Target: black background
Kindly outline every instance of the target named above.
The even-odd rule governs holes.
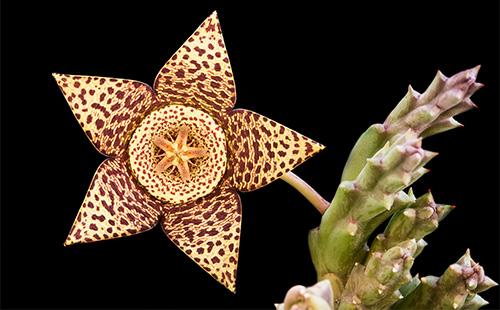
[[[19,2],[2,0],[2,107],[1,282],[1,305],[7,308],[204,308],[268,308],[282,299],[288,288],[297,283],[310,285],[316,280],[308,252],[307,231],[318,225],[321,216],[296,192],[281,180],[252,193],[242,194],[243,218],[237,292],[233,295],[187,258],[157,229],[129,238],[64,248],[63,243],[97,166],[104,158],[96,152],[84,135],[51,77],[50,72],[111,76],[140,80],[150,84],[163,64],[214,9],[218,12],[237,85],[238,107],[254,110],[325,144],[328,148],[295,170],[328,199],[332,198],[348,153],[359,135],[372,123],[381,122],[404,94],[409,83],[422,92],[440,68],[447,76],[482,63],[478,80],[487,85],[472,98],[481,108],[458,117],[465,127],[427,139],[423,147],[441,153],[428,166],[432,171],[414,186],[418,196],[431,188],[437,202],[457,204],[456,208],[434,233],[426,238],[429,244],[412,269],[422,275],[438,275],[470,247],[473,256],[493,279],[499,281],[499,129],[499,62],[498,1],[442,2],[416,2],[412,4],[351,3],[326,6],[308,1],[301,4],[229,4],[220,2],[118,1]],[[495,288],[483,294],[493,308],[498,308],[499,291]]]

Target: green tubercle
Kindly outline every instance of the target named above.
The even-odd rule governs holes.
[[[417,250],[416,240],[412,239],[400,243],[384,252],[375,252],[371,253],[366,262],[366,266],[359,264],[355,265],[349,277],[340,301],[338,309],[386,309],[391,305],[398,301],[403,296],[399,290],[402,285],[412,280],[410,269],[413,264],[415,251]]]
[[[485,275],[482,267],[471,259],[469,249],[456,263],[449,266],[441,277],[428,276],[420,279],[421,283],[406,297],[394,305],[391,309],[476,309],[485,303],[481,297],[476,297],[478,292],[479,293],[498,284]]]
[[[387,141],[391,141],[398,135],[410,129],[420,137],[426,137],[462,126],[453,117],[477,106],[469,98],[484,85],[477,83],[476,79],[480,66],[475,67],[461,72],[449,78],[438,72],[430,85],[424,93],[420,94],[410,86],[406,94],[389,115],[383,124],[374,124],[364,133],[360,137],[353,148],[345,165],[341,180],[354,180],[363,168],[367,159],[373,156]]]
[[[366,255],[365,244],[368,238],[377,226],[395,212],[409,205],[413,200],[409,195],[400,192],[421,176],[422,166],[433,157],[433,153],[425,151],[421,148],[421,139],[409,130],[392,141],[387,143],[367,161],[365,166],[354,181],[344,181],[340,185],[330,207],[324,214],[318,231],[311,234],[309,239],[311,252],[319,278],[326,274],[333,273],[345,283],[346,278],[356,262],[361,263]]]
[[[325,280],[326,281],[321,281],[310,287],[305,287],[301,285],[297,285],[289,289],[282,304],[275,304],[277,310],[334,310],[333,301],[333,293],[329,281]]]
[[[438,223],[455,207],[450,205],[436,204],[431,193],[430,191],[420,197],[407,208],[400,211],[393,215],[386,228],[384,233],[378,235],[374,240],[370,248],[371,251],[383,251],[404,240],[411,239],[421,240],[427,235],[434,231],[438,227]],[[420,242],[419,248],[423,248],[426,243]],[[416,255],[421,254],[419,250]]]
[[[425,92],[421,94],[409,87],[407,93],[383,123],[370,126],[357,141],[344,168],[342,179],[329,206],[312,190],[298,183],[305,197],[323,213],[319,227],[311,230],[308,239],[312,260],[319,283],[328,283],[331,300],[302,286],[291,288],[280,309],[363,310],[396,309],[478,309],[488,303],[477,294],[498,284],[483,274],[485,270],[470,258],[469,251],[439,277],[429,276],[421,278],[410,273],[414,260],[423,250],[428,243],[422,238],[433,232],[454,207],[450,205],[436,203],[430,191],[416,199],[411,189],[405,190],[428,171],[424,166],[438,154],[422,149],[422,138],[463,126],[453,118],[459,114],[476,107],[469,97],[483,85],[475,81],[480,66],[461,72],[447,79],[440,71]],[[389,219],[384,232],[375,237],[369,248],[367,243],[374,231]]]

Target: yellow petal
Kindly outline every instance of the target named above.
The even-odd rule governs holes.
[[[136,185],[127,169],[125,161],[118,158],[112,158],[104,161],[99,167],[92,181],[82,205],[66,240],[64,245],[70,245],[76,243],[85,243],[116,238],[133,235],[150,229],[155,226],[161,213],[162,204],[151,198],[143,189]]]
[[[102,77],[70,75],[53,73],[56,80],[70,107],[80,125],[98,151],[107,156],[118,156],[124,152],[129,138],[139,121],[155,106],[159,104],[156,100],[151,88],[147,85],[136,81]]]
[[[249,191],[257,189],[268,184],[294,168],[324,148],[324,146],[276,122],[254,112],[237,108],[230,113],[229,124],[227,130],[228,151],[230,152],[230,158],[228,164],[228,169],[234,186],[241,191]]]
[[[162,221],[162,227],[169,238],[186,254],[214,278],[231,291],[235,292],[236,275],[238,258],[241,218],[241,204],[239,196],[235,190],[227,186],[227,182],[216,189],[209,195],[190,203],[176,206],[169,210],[169,215]]]
[[[154,86],[159,99],[164,102],[186,105],[201,109],[217,118],[224,118],[234,105],[236,97],[235,83],[217,15],[215,11],[205,20],[193,34],[177,51],[164,66],[157,75]]]

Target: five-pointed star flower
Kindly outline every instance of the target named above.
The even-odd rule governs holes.
[[[108,157],[98,169],[64,245],[90,242],[128,236],[149,230],[159,222],[167,236],[186,254],[218,281],[234,292],[238,257],[241,217],[241,203],[237,191],[249,191],[257,189],[280,177],[322,149],[322,145],[257,113],[241,109],[232,109],[236,100],[235,84],[217,16],[214,11],[164,66],[156,77],[153,89],[141,82],[112,78],[58,74],[53,74],[77,120],[96,149]]]

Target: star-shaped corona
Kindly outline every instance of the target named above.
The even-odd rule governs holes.
[[[191,147],[187,142],[189,132],[189,128],[183,125],[179,130],[178,136],[174,142],[168,140],[161,136],[153,136],[152,141],[157,147],[163,151],[163,153],[156,156],[163,157],[158,163],[155,169],[156,172],[161,173],[172,166],[176,167],[183,181],[190,181],[191,177],[190,175],[189,164],[193,164],[191,160],[195,158],[207,156],[208,153],[206,149],[201,147]]]
[[[99,166],[64,245],[84,243],[129,236],[149,230],[159,223],[170,240],[209,274],[231,291],[235,291],[241,220],[241,204],[238,191],[251,191],[266,185],[282,176],[322,149],[322,145],[274,121],[251,111],[233,108],[236,101],[236,91],[230,64],[217,15],[213,12],[160,70],[152,88],[141,82],[124,79],[64,74],[53,74],[75,117],[96,149],[108,158]]]

